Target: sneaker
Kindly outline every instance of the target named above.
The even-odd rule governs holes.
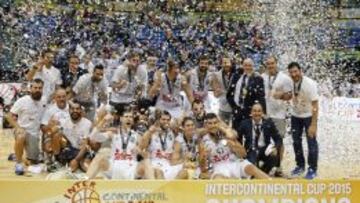
[[[56,171],[56,168],[53,163],[49,162],[51,163],[47,163],[46,166],[46,168],[47,172],[52,173]]]
[[[305,171],[303,167],[296,166],[294,170],[291,172],[291,176],[294,177],[298,177],[302,175]]]
[[[315,178],[317,176],[317,172],[311,168],[309,168],[305,176],[305,179],[311,180]]]
[[[20,163],[16,163],[15,166],[15,174],[18,175],[24,175],[24,166]]]
[[[279,171],[279,169],[275,171],[274,176],[274,177],[278,177],[281,178],[285,177],[285,175],[281,169]]]
[[[49,173],[51,173],[59,170],[62,166],[59,162],[55,161],[56,162],[50,162],[46,164],[46,168]]]
[[[274,177],[277,170],[276,166],[275,168],[274,166],[268,173],[268,174],[270,177]]]
[[[10,155],[9,153],[8,160],[9,161],[16,161],[16,157],[15,153],[11,153]]]

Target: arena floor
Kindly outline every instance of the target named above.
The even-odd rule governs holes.
[[[45,179],[48,173],[35,174],[31,173],[27,173],[23,176],[19,176],[15,175],[14,170],[14,162],[8,161],[7,158],[9,154],[13,152],[13,143],[14,141],[11,130],[1,130],[0,139],[0,179],[23,180],[38,180]],[[321,158],[320,154],[318,177],[320,179],[360,179],[360,165],[356,164],[350,165],[350,160],[348,165],[340,164],[336,164],[324,158]],[[290,170],[294,167],[294,159],[293,152],[291,144],[291,137],[286,137],[284,141],[286,150],[285,158],[283,162],[284,174],[288,175]],[[351,160],[351,157],[347,157],[347,159]],[[320,152],[324,150],[320,150]]]

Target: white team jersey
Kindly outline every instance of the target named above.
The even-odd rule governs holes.
[[[128,103],[132,102],[133,99],[136,92],[137,87],[142,86],[145,88],[147,87],[147,72],[146,67],[142,66],[139,66],[134,73],[129,73],[129,68],[125,65],[120,65],[114,72],[111,81],[113,83],[123,80],[127,81],[127,83],[124,87],[119,90],[113,90],[113,92],[111,96],[111,101],[118,103]],[[146,90],[146,88],[144,92],[143,90],[143,97]],[[134,75],[129,75],[132,74]]]
[[[159,96],[157,100],[156,107],[160,108],[161,109],[167,109],[171,108],[180,107],[182,102],[180,94],[181,90],[181,80],[182,80],[180,75],[178,75],[174,83],[169,80],[166,73],[162,73],[161,78],[162,76],[161,82],[162,80],[162,83]]]
[[[161,139],[159,133],[153,134],[151,138],[150,144],[148,149],[149,149],[151,159],[163,159],[170,160],[171,156],[173,152],[173,148],[175,140],[175,136],[173,132],[171,130],[167,130],[166,134],[165,132],[161,133]]]
[[[99,82],[93,82],[91,78],[92,78],[92,73],[89,73],[82,75],[78,80],[73,88],[73,92],[76,94],[75,98],[80,101],[83,102],[89,102],[93,103],[99,95],[106,95],[107,91],[108,83],[106,79],[104,78]]]
[[[225,146],[219,142],[219,143],[214,142],[212,138],[211,138],[209,134],[207,134],[207,135],[203,137],[203,142],[206,149],[206,150],[210,152],[210,155],[209,153],[211,163],[214,165],[227,162],[231,162],[235,161],[240,160],[230,149],[228,146]]]
[[[232,79],[232,77],[228,80],[224,77],[223,72],[223,70],[221,70],[215,73],[214,74],[215,79],[217,79],[220,84],[220,88],[223,90],[223,94],[219,97],[219,110],[223,111],[224,112],[231,112],[232,110],[232,109],[227,100],[226,95],[228,89]]]
[[[130,130],[128,133],[122,132],[121,133],[119,129],[118,132],[112,139],[112,149],[111,160],[115,161],[126,160],[136,161],[137,151],[136,153],[136,148],[140,137],[138,133],[136,131]]]
[[[192,73],[190,79],[190,84],[192,88],[193,92],[194,98],[201,99],[199,100],[203,101],[208,97],[208,93],[210,86],[210,80],[209,76],[210,74],[208,71],[203,79],[203,81],[200,80],[199,73],[199,68],[195,68],[191,73]]]
[[[181,153],[183,157],[188,153],[190,152],[192,154],[193,158],[196,158],[198,154],[198,146],[197,148],[198,141],[197,143],[198,138],[197,135],[193,135],[193,137],[189,144],[186,141],[183,134],[179,134],[175,139],[175,141],[179,143],[181,147]]]

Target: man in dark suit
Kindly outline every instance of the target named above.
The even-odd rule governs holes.
[[[250,118],[251,108],[255,103],[259,103],[262,107],[264,112],[266,112],[265,93],[263,78],[258,74],[254,72],[253,66],[253,62],[249,57],[243,61],[243,67],[244,73],[240,75],[241,74],[235,74],[231,83],[229,89],[227,93],[227,100],[232,108],[233,116],[233,127],[239,134],[239,129],[241,121],[245,120]],[[242,143],[242,137],[238,140]]]
[[[242,121],[240,127],[238,137],[244,137],[245,141],[244,145],[247,152],[247,159],[252,163],[262,169],[265,173],[269,173],[276,165],[279,161],[279,155],[280,149],[282,145],[282,139],[274,123],[271,119],[266,119],[262,116],[264,115],[262,107],[259,103],[252,106],[251,115],[252,119],[247,119]],[[260,164],[261,161],[264,164]]]
[[[66,90],[66,91],[68,95],[70,91],[71,92],[72,87],[73,87],[81,76],[87,73],[88,73],[88,71],[79,67],[80,61],[79,57],[75,55],[71,55],[69,58],[68,63],[68,67],[62,67],[61,72],[62,81],[63,81],[62,87]]]

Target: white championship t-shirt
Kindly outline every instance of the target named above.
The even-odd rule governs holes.
[[[285,93],[288,92],[292,92],[292,87],[293,87],[291,78],[286,74],[282,72],[278,72],[276,76],[269,76],[266,72],[261,75],[264,81],[266,105],[266,108],[268,117],[272,118],[281,119],[285,119],[286,113],[286,102],[282,100],[273,98],[274,93],[279,92]]]
[[[200,100],[204,102],[207,98],[208,96],[208,92],[210,88],[210,78],[211,72],[210,74],[208,70],[205,74],[205,78],[204,76],[203,80],[199,80],[202,78],[199,77],[200,73],[200,71],[198,67],[191,71],[189,84],[191,85],[193,92],[194,98],[200,99]]]
[[[82,75],[77,82],[73,88],[74,93],[76,94],[75,98],[79,101],[82,102],[94,102],[96,97],[100,94],[106,94],[107,92],[108,83],[106,79],[104,77],[101,81],[97,82],[93,82],[91,78],[92,78],[92,73],[87,73],[89,74]]]
[[[127,83],[124,87],[119,90],[115,90],[113,89],[112,93],[111,98],[110,100],[116,103],[128,103],[132,102],[134,97],[136,88],[142,85],[145,89],[142,96],[145,96],[148,79],[147,76],[147,71],[145,66],[141,65],[138,67],[134,75],[130,75],[129,71],[127,66],[121,65],[114,72],[114,74],[111,81],[112,83],[121,81],[126,79]]]
[[[89,136],[92,125],[91,121],[83,117],[76,123],[75,123],[70,119],[66,120],[64,123],[61,123],[61,127],[63,128],[63,133],[66,138],[71,144],[71,146],[77,149],[79,149],[81,142],[81,141]]]
[[[301,81],[296,84],[293,83],[293,97],[292,102],[293,106],[292,111],[292,115],[296,117],[302,118],[311,117],[312,115],[312,101],[318,101],[319,98],[317,84],[315,81],[305,76],[303,76]],[[297,96],[296,95],[296,91],[297,93],[298,91]]]
[[[40,101],[36,101],[32,99],[30,95],[26,95],[17,100],[12,107],[10,111],[12,113],[18,115],[18,117],[17,121],[20,127],[24,128],[26,132],[33,136],[38,137],[40,134],[40,122],[44,111],[46,107],[46,102],[44,98],[44,96]]]
[[[223,112],[232,112],[232,109],[227,100],[226,95],[230,85],[232,78],[232,76],[228,81],[226,78],[223,74],[223,70],[217,71],[219,72],[214,73],[213,77],[219,81],[220,85],[220,87],[223,91],[222,95],[219,98],[219,110]]]

